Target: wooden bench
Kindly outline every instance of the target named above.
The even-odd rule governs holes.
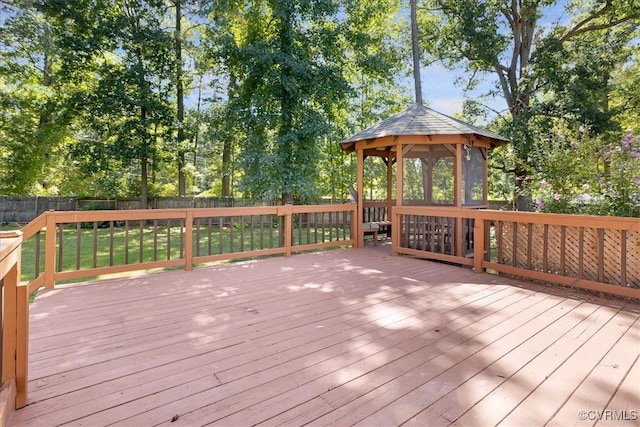
[[[379,225],[376,223],[363,223],[362,230],[364,235],[368,234],[372,234],[373,236],[373,240],[374,246],[377,246],[378,238]]]
[[[385,233],[388,238],[391,237],[391,221],[376,221],[379,227],[379,231]]]

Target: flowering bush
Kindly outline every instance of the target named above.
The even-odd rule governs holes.
[[[541,146],[539,151],[530,160],[531,165],[529,178],[531,191],[537,211],[640,217],[640,140],[629,130],[620,141],[609,142],[583,134],[581,138],[569,141],[555,140]]]

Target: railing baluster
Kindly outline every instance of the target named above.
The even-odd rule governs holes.
[[[185,219],[181,218],[180,217],[179,224],[179,228],[180,226],[179,233],[180,238],[179,257],[180,259],[184,258],[184,254],[185,238],[184,233],[185,235]]]
[[[249,215],[250,221],[250,250],[252,251],[256,249],[255,246],[255,229],[254,225],[255,219],[254,215]]]
[[[213,218],[209,217],[207,218],[207,222],[208,250],[208,255],[212,255],[212,219]]]
[[[34,279],[40,276],[40,266],[41,244],[41,231],[38,231],[35,236],[35,275]]]
[[[269,246],[270,248],[274,248],[274,225],[273,227],[274,221],[274,217],[275,216],[271,215],[268,217],[270,218],[269,223]]]
[[[153,258],[154,262],[159,260],[158,259],[158,220],[154,218],[153,225]]]
[[[129,220],[125,220],[125,224],[124,225],[125,229],[124,240],[124,250],[125,262],[124,260],[125,265],[128,265],[129,263]]]
[[[97,268],[97,263],[98,241],[98,222],[94,220],[93,225],[93,241],[92,250],[93,260],[92,264],[93,268]]]
[[[230,253],[234,253],[234,230],[235,226],[234,221],[234,216],[230,216],[229,218],[230,224],[229,223],[230,235],[230,240],[229,238],[230,244],[229,249]]]
[[[437,218],[431,216],[427,216],[426,219],[427,223],[429,240],[428,249],[431,252],[436,252],[437,243],[438,235]]]
[[[218,240],[219,252],[217,253],[221,254],[225,253],[224,250],[224,235],[223,237],[224,229],[224,217],[220,216],[222,217],[218,217]]]
[[[64,223],[63,225],[62,223],[58,225],[58,254],[57,271],[59,272],[63,270],[63,262],[64,256],[63,258],[64,248],[63,250],[64,242]]]
[[[240,222],[240,252],[244,252],[245,242],[244,235],[245,227],[245,223],[244,216],[239,216]]]
[[[194,225],[196,230],[195,247],[196,245],[196,256],[200,257],[200,232],[201,218],[197,218]]]
[[[109,246],[109,266],[113,266],[114,246],[114,221],[110,221]]]
[[[347,234],[346,236],[348,220],[347,217],[347,211],[343,211],[342,214],[342,229],[343,231],[342,236],[343,240],[347,240]]]
[[[144,221],[140,219],[139,224],[139,234],[140,232],[139,241],[139,263],[143,263],[144,261]]]
[[[316,211],[314,214],[314,243],[318,243],[318,214]]]
[[[259,234],[260,250],[264,249],[264,215],[260,214],[259,217]]]
[[[76,226],[76,267],[75,265],[76,270],[80,270],[81,262],[81,238],[82,234],[81,223],[77,221]]]
[[[166,222],[167,237],[166,250],[166,260],[170,260],[171,258],[171,219],[168,219]]]

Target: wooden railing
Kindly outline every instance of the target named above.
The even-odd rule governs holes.
[[[174,267],[181,267],[190,271],[196,263],[274,255],[290,256],[293,251],[317,250],[334,246],[355,245],[355,205],[339,205],[254,207],[238,208],[186,209],[156,210],[47,212],[23,228],[25,245],[29,245],[30,263],[24,267],[33,273],[27,279],[35,290],[42,285],[51,288],[56,282],[130,271]]]
[[[22,229],[23,236],[0,240],[0,279],[3,284],[2,381],[16,381],[15,407],[25,406],[27,394],[28,295],[42,286],[52,288],[56,282],[136,270],[173,267],[192,269],[194,264],[220,260],[276,255],[290,256],[294,251],[316,250],[336,246],[356,245],[356,205],[346,204],[319,206],[293,206],[168,210],[46,212]],[[488,269],[512,275],[640,299],[640,220],[632,218],[593,217],[414,206],[392,208],[392,252],[471,266],[480,273]],[[21,258],[23,270],[29,275],[20,283]]]
[[[2,342],[2,382],[16,381],[15,408],[26,405],[27,391],[27,360],[29,295],[41,287],[53,288],[56,282],[138,270],[175,267],[191,270],[196,263],[275,255],[289,256],[295,251],[319,250],[336,246],[356,245],[355,205],[339,205],[295,206],[161,210],[46,212],[24,227],[18,238],[0,239],[0,281],[3,285],[2,314],[3,321]],[[21,267],[25,274],[20,280]]]
[[[28,310],[29,298],[28,286],[20,282],[22,232],[13,232],[11,233],[0,233],[0,295],[2,315],[1,347],[1,368],[2,388],[0,394],[0,424],[5,426],[11,407],[20,408],[26,404],[26,387],[28,343]]]
[[[409,254],[420,258],[440,260],[473,267],[478,272],[489,270],[510,275],[639,299],[640,295],[640,218],[602,217],[428,207],[395,207],[393,211],[392,220],[394,231],[391,248],[394,254]]]

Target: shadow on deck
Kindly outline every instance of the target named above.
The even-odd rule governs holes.
[[[376,248],[338,250],[199,268],[191,272],[177,271],[72,286],[40,293],[30,312],[29,405],[13,414],[10,425],[257,425],[356,425],[593,425],[596,418],[616,424],[625,416],[627,425],[638,425],[640,370],[640,306],[487,274],[476,274],[467,269],[405,257],[391,257],[383,243]]]

